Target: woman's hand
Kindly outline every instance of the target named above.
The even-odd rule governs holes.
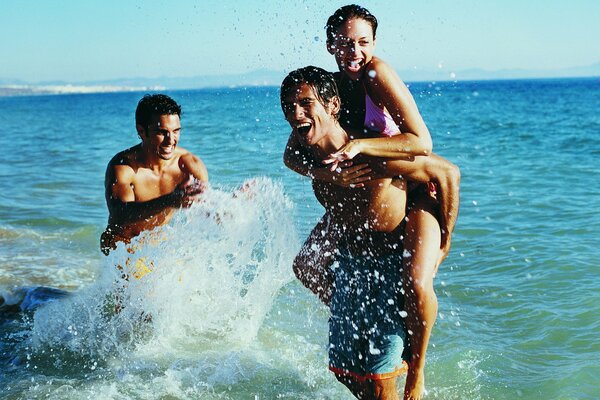
[[[324,164],[330,165],[330,169],[333,171],[337,169],[339,164],[344,161],[351,160],[357,155],[361,153],[361,149],[360,142],[356,140],[350,140],[349,142],[337,151],[329,155],[328,158],[323,161]]]
[[[312,172],[313,179],[315,179],[335,184],[344,187],[364,187],[365,182],[370,181],[373,177],[373,172],[368,164],[360,164],[354,165],[352,161],[337,161],[334,168],[327,167],[314,169]]]

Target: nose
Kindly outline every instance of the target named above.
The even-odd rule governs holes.
[[[292,119],[298,120],[304,117],[304,109],[299,104],[295,103],[294,104],[292,107],[293,108],[291,111],[290,116],[294,118]]]
[[[354,41],[350,47],[350,50],[352,54],[358,54],[360,51],[360,45],[358,41]]]
[[[304,110],[299,104],[295,105],[295,111],[294,109],[295,115],[295,117],[298,118],[304,117]]]
[[[174,134],[170,132],[167,132],[165,135],[164,141],[170,144],[174,142]]]

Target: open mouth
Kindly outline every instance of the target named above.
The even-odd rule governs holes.
[[[171,155],[174,149],[174,146],[168,146],[166,147],[160,147],[160,153],[164,155]]]
[[[348,71],[355,72],[359,72],[362,66],[362,60],[350,60],[346,62],[346,68]]]
[[[309,132],[312,127],[313,126],[309,123],[302,123],[295,126],[298,133],[302,136],[305,136]]]

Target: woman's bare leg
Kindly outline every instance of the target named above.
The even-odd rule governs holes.
[[[410,361],[405,388],[404,399],[422,399],[424,391],[424,377],[426,353],[431,332],[437,316],[438,306],[437,298],[433,286],[433,281],[440,255],[441,232],[439,223],[436,217],[436,202],[426,194],[418,194],[419,198],[415,200],[415,204],[408,213],[405,231],[404,285],[406,300],[407,313],[406,324],[409,331]]]

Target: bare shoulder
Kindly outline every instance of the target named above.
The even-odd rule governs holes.
[[[405,87],[404,83],[390,65],[378,57],[373,57],[372,61],[369,64],[367,71],[366,82],[368,86],[373,88],[380,87],[400,86]]]
[[[107,178],[112,177],[111,181],[116,180],[121,180],[131,178],[135,175],[136,163],[136,155],[138,150],[138,146],[134,146],[134,147],[121,151],[111,158],[107,166],[107,170],[106,172]]]
[[[181,147],[177,147],[176,149],[176,153],[177,159],[178,159],[180,164],[185,163],[196,162],[196,160],[200,160],[199,157],[194,154],[186,149]]]
[[[105,177],[105,194],[107,203],[110,210],[115,201],[119,200],[124,202],[135,200],[135,195],[132,186],[136,178],[136,164],[135,160],[136,146],[118,153],[108,162]]]
[[[132,147],[125,150],[119,152],[112,157],[108,164],[108,167],[121,166],[129,166],[133,168],[136,162],[137,156],[139,150],[140,144]]]

